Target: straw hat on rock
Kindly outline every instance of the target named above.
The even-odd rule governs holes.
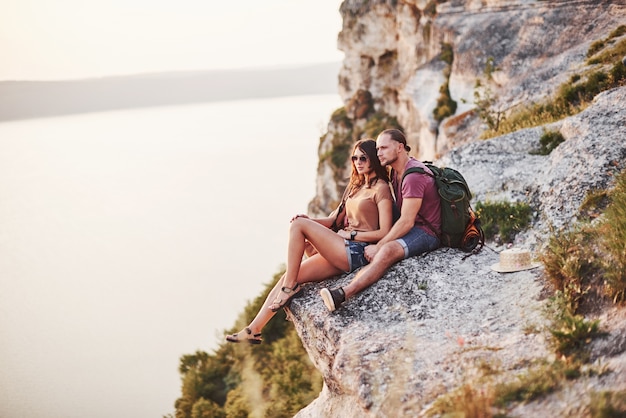
[[[512,248],[501,251],[499,262],[491,266],[492,270],[503,273],[510,272],[514,272],[531,269],[538,267],[542,264],[537,262],[532,262],[529,250],[518,248]]]

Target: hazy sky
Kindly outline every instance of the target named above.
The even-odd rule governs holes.
[[[163,71],[194,70],[295,65],[321,62],[340,61],[344,56],[336,47],[336,39],[341,27],[341,20],[338,10],[342,0],[240,0],[236,1],[198,0],[0,0],[0,50],[3,54],[0,69],[0,80],[48,80],[81,78]]]

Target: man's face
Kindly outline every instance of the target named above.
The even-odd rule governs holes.
[[[400,143],[391,139],[389,134],[384,134],[378,136],[376,143],[377,153],[378,158],[383,166],[387,166],[393,164],[397,160],[399,153],[400,146],[403,146]]]

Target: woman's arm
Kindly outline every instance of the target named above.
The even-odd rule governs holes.
[[[310,219],[328,228],[330,228],[335,220],[334,216],[331,216],[323,218],[309,218],[309,216],[305,214],[298,214],[293,217],[292,216],[291,222],[298,218],[305,218]]]

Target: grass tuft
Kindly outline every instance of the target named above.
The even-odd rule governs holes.
[[[531,154],[540,155],[548,155],[560,144],[566,140],[560,131],[550,131],[544,129],[542,136],[540,138],[540,148],[536,152],[532,152]]]
[[[489,129],[484,132],[481,137],[486,139],[527,128],[545,125],[578,113],[586,108],[597,94],[615,87],[626,85],[626,67],[621,61],[626,54],[626,39],[616,40],[626,32],[626,25],[618,26],[606,39],[592,43],[588,52],[587,65],[592,66],[587,72],[574,75],[557,89],[557,93],[549,100],[524,106],[509,112],[501,119],[497,125],[488,124]],[[492,106],[493,102],[488,102],[486,106]]]
[[[590,415],[591,418],[620,418],[626,416],[626,391],[604,391],[600,392],[591,392],[591,400],[589,405]]]
[[[604,255],[601,259],[606,283],[606,291],[608,296],[616,303],[622,303],[626,301],[626,172],[623,172],[617,179],[615,188],[609,194],[610,203],[605,212],[603,222],[598,228],[598,239],[601,250]]]

